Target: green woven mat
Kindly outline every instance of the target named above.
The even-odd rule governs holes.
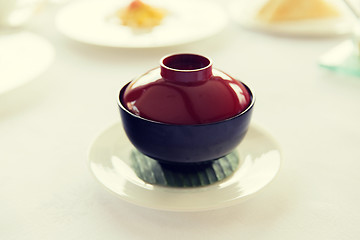
[[[224,157],[210,162],[211,163],[193,164],[184,164],[178,165],[162,164],[155,160],[144,155],[136,150],[131,151],[131,166],[139,178],[148,183],[155,185],[159,185],[173,187],[197,187],[209,185],[222,180],[231,175],[237,168],[239,164],[239,159],[236,151]]]

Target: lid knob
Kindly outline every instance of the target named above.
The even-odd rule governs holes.
[[[200,55],[192,54],[177,54],[166,56],[161,59],[160,63],[161,75],[165,80],[170,81],[181,83],[195,83],[207,81],[212,75],[212,61],[208,58]]]

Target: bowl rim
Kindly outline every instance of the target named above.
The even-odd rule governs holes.
[[[248,107],[244,110],[236,115],[226,119],[219,121],[207,123],[199,124],[174,124],[161,122],[145,118],[135,114],[128,110],[123,104],[121,100],[121,96],[125,90],[128,85],[132,82],[138,78],[136,78],[132,80],[123,85],[120,90],[117,99],[117,103],[120,108],[125,112],[135,118],[151,123],[166,126],[188,127],[194,127],[203,126],[214,125],[227,122],[246,114],[248,112],[252,109],[255,103],[255,95],[253,90],[249,86],[249,85],[235,78],[233,78],[241,83],[242,83],[249,92],[251,96],[251,101]]]

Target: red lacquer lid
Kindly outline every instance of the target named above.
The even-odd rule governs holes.
[[[160,63],[160,68],[153,69],[131,82],[125,91],[122,101],[125,107],[131,112],[144,118],[164,123],[186,125],[203,124],[221,121],[236,116],[247,108],[251,102],[251,97],[246,87],[240,82],[220,71],[212,68],[212,61],[206,57],[194,54],[176,54],[164,57]]]

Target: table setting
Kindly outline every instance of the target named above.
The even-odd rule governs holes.
[[[0,239],[244,239],[358,239],[360,232],[359,181],[360,107],[360,92],[358,37],[360,4],[351,0],[225,0],[168,1],[150,0],[53,0],[2,0],[0,4],[0,168],[1,211],[0,224]]]

